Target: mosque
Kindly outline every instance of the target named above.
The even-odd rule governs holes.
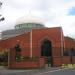
[[[2,39],[0,41],[0,52],[5,51],[3,52],[8,51],[8,68],[13,69],[17,69],[15,68],[19,69],[24,68],[28,69],[33,68],[42,68],[46,66],[44,65],[46,65],[50,66],[49,65],[53,67],[54,66],[61,66],[63,64],[75,64],[75,43],[74,39],[73,39],[69,37],[65,37],[63,33],[63,31],[61,27],[55,27],[51,28],[45,27],[42,20],[34,17],[23,17],[19,19],[16,23],[15,29],[3,31],[1,37]]]

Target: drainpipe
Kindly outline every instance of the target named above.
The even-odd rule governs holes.
[[[63,63],[63,50],[64,44],[64,40],[62,34],[63,36],[62,31],[62,27],[61,29],[61,66]]]
[[[30,58],[32,58],[32,31],[31,29],[30,36]]]
[[[62,41],[63,43],[63,37],[62,39],[63,35],[62,37],[63,33],[62,35],[62,28],[61,31],[61,56],[63,56],[63,45]]]

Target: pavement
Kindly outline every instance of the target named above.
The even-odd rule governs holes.
[[[0,66],[0,75],[34,75],[40,73],[46,72],[52,70],[57,70],[58,68],[57,67],[55,68],[47,67],[49,68],[38,69],[26,70],[10,70],[2,66]]]
[[[52,67],[54,68],[49,67],[41,69],[37,69],[27,70],[12,70],[6,69],[6,68],[2,66],[1,68],[0,66],[0,75],[75,75],[75,68],[72,68],[68,69],[70,68],[61,69],[58,67]]]

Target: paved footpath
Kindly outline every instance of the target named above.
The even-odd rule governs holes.
[[[75,69],[67,69],[53,68],[49,68],[41,69],[27,70],[11,70],[5,69],[1,67],[0,70],[0,75],[75,75]]]
[[[9,70],[4,68],[0,66],[0,75],[35,75],[36,74],[45,72],[53,70],[57,70],[59,68],[52,68],[48,67],[50,68],[38,69],[26,70]]]

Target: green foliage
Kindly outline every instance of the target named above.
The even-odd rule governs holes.
[[[0,54],[0,65],[3,66],[7,66],[8,64],[8,52],[4,52],[3,54]]]
[[[16,61],[37,61],[39,59],[36,57],[31,57],[33,58],[21,56],[20,57],[16,57]]]
[[[8,60],[8,52],[4,52],[3,54],[0,54],[0,61],[3,62],[7,62]]]

